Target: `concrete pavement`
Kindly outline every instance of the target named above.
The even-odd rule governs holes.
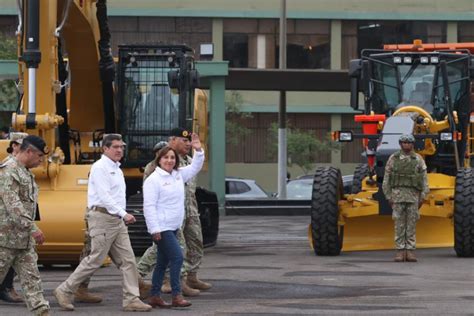
[[[396,263],[392,261],[394,251],[346,252],[336,257],[316,257],[309,248],[306,235],[309,218],[305,216],[228,216],[222,218],[217,246],[207,249],[200,277],[213,283],[214,288],[191,300],[193,304],[188,310],[154,310],[149,314],[170,315],[260,315],[474,315],[474,259],[457,258],[452,249],[426,249],[417,251],[419,263]],[[111,266],[99,270],[92,280],[91,289],[105,297],[101,304],[77,304],[74,312],[62,312],[52,295],[52,290],[70,274],[70,268],[60,267],[41,270],[46,296],[50,301],[53,315],[132,315],[121,311],[121,277],[117,268]],[[0,303],[0,315],[30,315],[24,306]],[[164,295],[168,301],[170,296]]]

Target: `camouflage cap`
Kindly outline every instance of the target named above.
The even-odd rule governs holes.
[[[399,142],[415,143],[415,139],[413,135],[411,134],[404,134],[399,138]]]
[[[153,148],[153,152],[155,153],[165,147],[169,145],[168,144],[166,141],[161,141],[157,143]]]
[[[28,135],[27,133],[19,132],[13,132],[9,133],[9,138],[10,142],[14,142],[18,144],[22,144],[23,139],[27,137]]]

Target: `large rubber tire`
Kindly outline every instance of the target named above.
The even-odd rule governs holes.
[[[343,242],[343,226],[338,226],[338,217],[339,215],[338,202],[342,197],[343,191],[342,178],[340,170],[332,167],[323,167],[316,170],[313,183],[313,188],[311,206],[311,221],[313,245],[315,254],[321,256],[335,256],[340,254]]]
[[[457,173],[456,177],[454,213],[454,248],[458,257],[474,257],[474,178],[473,170],[470,167],[465,169],[460,169]]]
[[[369,175],[369,169],[368,164],[359,164],[355,169],[353,177],[353,180],[351,192],[353,194],[359,193],[361,191],[362,187],[362,183],[363,179]]]

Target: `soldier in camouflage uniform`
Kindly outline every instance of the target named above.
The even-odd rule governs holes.
[[[27,136],[23,140],[19,153],[2,166],[0,173],[0,280],[3,280],[11,265],[18,274],[28,309],[38,315],[49,315],[49,303],[45,300],[37,263],[38,257],[35,248],[36,244],[41,245],[44,241],[44,235],[36,226],[34,222],[38,193],[38,188],[34,180],[34,176],[29,169],[40,165],[46,152],[46,143],[38,136]]]
[[[414,251],[416,247],[416,223],[420,216],[419,209],[422,204],[425,197],[429,191],[427,176],[426,165],[422,157],[418,154],[414,152],[414,146],[415,138],[411,135],[402,135],[399,141],[401,150],[391,155],[386,165],[382,189],[393,210],[392,217],[395,222],[395,243],[397,251],[394,261],[400,262],[406,261],[413,262],[417,261]]]
[[[15,303],[23,302],[23,300],[19,294],[15,291],[13,284],[15,272],[11,266],[5,278],[0,286],[0,299],[8,302]],[[22,141],[28,134],[26,133],[14,132],[8,133],[8,136],[10,141],[9,146],[7,149],[7,153],[9,154],[0,164],[10,163],[12,157],[16,156],[19,151]]]

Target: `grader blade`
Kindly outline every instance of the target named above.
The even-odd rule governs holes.
[[[390,215],[371,215],[367,216],[355,217],[346,219],[343,231],[343,246],[342,251],[385,250],[395,248],[394,241],[394,223]],[[422,216],[417,223],[416,232],[416,243],[418,248],[453,247],[454,243],[453,225],[451,219],[428,216]],[[309,225],[308,236],[312,250],[314,249],[313,240],[311,232],[311,225]]]

